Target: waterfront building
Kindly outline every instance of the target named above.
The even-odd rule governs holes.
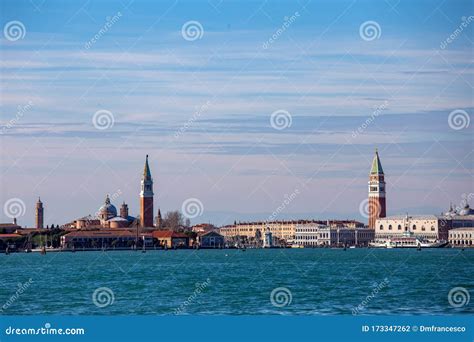
[[[13,223],[0,223],[0,234],[6,234],[13,233],[19,229],[21,229],[21,226],[16,223],[16,219]]]
[[[448,235],[448,231],[451,227],[449,222],[445,218],[434,215],[401,215],[397,216],[393,216],[377,219],[376,224],[375,242],[381,242],[397,238],[402,238],[408,235],[412,235],[423,238],[429,242],[435,242],[439,240],[447,240]]]
[[[261,237],[267,228],[268,227],[274,239],[289,241],[294,241],[296,232],[296,228],[298,225],[302,226],[306,225],[323,224],[327,224],[332,227],[348,226],[349,227],[362,227],[365,225],[360,222],[352,220],[332,220],[328,221],[306,220],[289,220],[283,221],[268,221],[246,222],[237,222],[232,225],[224,226],[220,228],[220,232],[227,240],[236,237],[240,237],[251,240]]]
[[[43,228],[44,224],[44,212],[43,203],[42,203],[40,198],[38,198],[35,209],[35,225],[37,229]]]
[[[449,230],[449,234],[448,238],[449,244],[453,247],[458,247],[462,248],[466,247],[470,248],[474,248],[474,227],[464,227],[462,228],[456,228]]]
[[[386,216],[386,199],[384,174],[383,170],[377,150],[373,159],[371,170],[369,176],[368,188],[369,222],[369,228],[375,229],[377,219],[382,218]]]
[[[375,238],[376,242],[381,242],[396,238],[400,238],[408,235],[412,235],[426,239],[430,242],[434,242],[442,240],[448,241],[449,230],[453,229],[467,227],[474,227],[474,210],[470,209],[469,204],[465,203],[462,207],[457,210],[451,207],[444,215],[403,215],[381,218],[376,221],[376,231]]]
[[[224,236],[223,236],[215,231],[209,231],[205,232],[202,232],[198,233],[197,237],[197,241],[199,245],[200,248],[220,248],[224,247],[225,243],[225,241]]]
[[[61,247],[70,249],[71,248],[127,248],[135,245],[137,237],[135,232],[127,230],[94,230],[93,231],[87,230],[74,231],[62,236],[61,237]]]
[[[189,248],[189,237],[185,234],[169,230],[156,230],[152,232],[153,239],[156,239],[159,246],[165,248]]]
[[[319,229],[325,227],[329,226],[313,223],[315,224],[310,224],[296,225],[295,236],[295,243],[300,246],[309,247],[318,247],[318,241]]]
[[[318,230],[317,242],[318,246],[368,246],[368,244],[374,240],[375,232],[373,229],[369,228],[338,228],[323,226],[325,227],[319,227]]]
[[[154,197],[153,188],[153,181],[150,170],[148,162],[148,155],[146,155],[146,159],[145,163],[144,170],[141,182],[140,203],[140,227],[153,227],[153,218],[154,214],[153,207],[153,195]]]
[[[10,233],[6,234],[0,234],[0,251],[4,252],[8,249],[10,251],[14,251],[20,248],[22,235],[15,233]]]

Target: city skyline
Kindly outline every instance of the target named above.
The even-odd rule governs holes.
[[[277,218],[350,218],[368,222],[359,212],[359,204],[367,198],[367,176],[375,147],[379,147],[387,182],[387,214],[438,214],[473,192],[472,118],[472,22],[465,6],[449,3],[430,8],[417,4],[374,4],[354,7],[352,1],[325,4],[325,12],[320,14],[317,3],[305,2],[273,4],[249,1],[247,7],[231,3],[209,3],[203,7],[184,2],[103,4],[36,4],[21,1],[2,3],[1,25],[18,20],[24,25],[24,38],[10,40],[4,33],[1,38],[2,57],[1,74],[8,86],[2,88],[0,140],[2,205],[10,198],[22,198],[28,210],[18,220],[21,225],[33,226],[35,202],[40,195],[45,207],[45,225],[62,223],[97,210],[106,195],[120,192],[114,203],[128,202],[131,212],[139,213],[138,189],[144,155],[149,154],[155,187],[155,207],[162,211],[179,210],[187,198],[198,198],[203,204],[203,215],[191,220],[195,223],[210,221],[220,226],[238,220],[266,219],[296,188],[300,192]],[[363,23],[375,21],[376,38],[364,36]],[[185,23],[197,21],[198,36],[186,35]],[[457,128],[449,118],[460,113],[466,122]],[[450,42],[445,41],[465,22],[467,27]],[[96,114],[112,121],[103,123],[93,120]],[[286,120],[281,123],[272,121],[273,112]],[[12,221],[1,210],[0,222]]]
[[[77,215],[68,219],[60,224],[52,222],[48,224],[44,224],[44,206],[39,195],[35,204],[34,215],[35,223],[30,226],[22,224],[16,220],[25,216],[28,210],[26,203],[18,197],[8,199],[4,205],[3,211],[14,223],[24,227],[37,228],[43,228],[51,225],[66,226],[77,220],[88,221],[101,220],[109,229],[111,225],[102,220],[115,219],[114,228],[125,227],[116,220],[127,221],[127,225],[137,220],[138,226],[153,228],[158,215],[161,221],[161,210],[160,206],[154,213],[154,203],[153,180],[149,164],[148,155],[146,155],[144,167],[140,181],[139,206],[136,217],[129,216],[128,205],[123,199],[120,209],[120,215],[113,201],[120,199],[123,194],[119,188],[114,194],[106,193],[105,202],[95,209],[92,213]],[[377,148],[373,157],[369,174],[368,197],[359,203],[359,214],[363,217],[362,222],[368,222],[368,228],[375,229],[375,219],[387,217],[385,186],[383,169]],[[292,194],[286,195],[282,203],[267,217],[262,219],[258,218],[247,217],[240,220],[228,218],[229,222],[219,223],[208,221],[218,227],[227,225],[231,222],[239,221],[243,223],[255,221],[266,222],[304,220],[328,220],[341,219],[337,217],[286,217],[282,215],[287,207],[296,199],[300,193],[297,188]],[[199,218],[204,211],[204,204],[197,198],[188,198],[182,204],[179,210],[187,220],[198,218],[193,224],[204,223]],[[457,204],[450,203],[448,211],[439,213],[443,216],[447,212],[458,212],[465,207],[469,208],[469,202],[474,196],[470,194],[462,194],[462,200]],[[358,221],[352,217],[343,217],[352,222]]]

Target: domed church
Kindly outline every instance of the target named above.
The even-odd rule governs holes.
[[[115,217],[117,216],[117,212],[116,208],[113,204],[112,205],[109,196],[107,194],[104,205],[101,206],[98,212],[98,216],[101,221],[105,221]]]
[[[136,218],[128,215],[128,206],[123,202],[120,212],[120,216],[117,215],[117,211],[116,207],[112,204],[108,195],[106,196],[105,202],[100,208],[98,212],[98,218],[100,221],[100,225],[105,228],[126,228],[130,226],[136,219]]]
[[[124,201],[120,208],[120,213],[118,214],[117,209],[111,202],[109,195],[106,196],[104,204],[99,209],[95,215],[88,215],[65,225],[74,228],[78,229],[87,228],[126,228],[139,226],[143,228],[154,228],[153,219],[153,181],[148,161],[148,154],[146,158],[143,174],[141,181],[140,204],[140,215],[137,217],[130,216],[128,210],[128,206]]]

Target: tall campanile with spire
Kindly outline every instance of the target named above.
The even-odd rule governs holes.
[[[386,217],[386,198],[385,187],[384,174],[381,163],[379,157],[377,149],[376,148],[369,177],[369,228],[375,229],[376,219]]]
[[[153,182],[148,162],[148,155],[146,155],[146,159],[145,163],[144,170],[141,182],[140,203],[140,227],[153,227],[153,195],[154,197],[153,188]]]

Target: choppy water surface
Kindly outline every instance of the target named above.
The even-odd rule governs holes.
[[[291,314],[296,315],[351,314],[357,306],[359,314],[451,314],[474,313],[474,250],[435,249],[418,251],[414,250],[352,249],[345,251],[338,249],[274,249],[270,250],[190,250],[137,252],[125,251],[60,253],[0,255],[1,272],[0,303],[3,307],[2,314],[110,314],[114,315],[143,314]],[[455,286],[466,290],[452,294],[455,307],[448,301],[448,294]]]

